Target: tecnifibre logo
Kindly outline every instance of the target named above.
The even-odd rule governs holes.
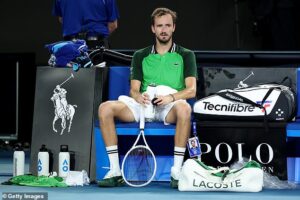
[[[272,102],[273,101],[267,100],[269,101],[265,101],[263,105],[263,106],[265,109],[262,109],[260,110],[263,112],[265,112],[265,110],[266,109],[269,107],[271,106]],[[261,105],[262,103],[262,101],[257,101],[256,103]]]
[[[255,108],[255,107],[250,105],[236,104],[214,104],[210,102],[203,102],[204,104],[204,110],[215,111],[235,112],[253,112]]]

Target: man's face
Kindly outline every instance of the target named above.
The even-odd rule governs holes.
[[[196,147],[196,144],[194,140],[192,140],[191,143],[192,147]]]
[[[173,22],[172,16],[170,14],[166,14],[159,17],[156,17],[154,20],[154,25],[151,26],[153,34],[154,33],[156,37],[156,38],[159,42],[164,44],[169,42],[172,38],[173,33],[175,30],[175,25]]]

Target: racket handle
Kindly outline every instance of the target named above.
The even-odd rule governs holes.
[[[145,125],[145,109],[144,105],[141,105],[140,114],[140,126],[139,124],[140,128],[139,126],[140,129],[144,129]]]

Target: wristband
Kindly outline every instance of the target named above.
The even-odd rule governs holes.
[[[175,98],[173,94],[169,94],[172,98],[172,102],[176,101],[175,100]]]

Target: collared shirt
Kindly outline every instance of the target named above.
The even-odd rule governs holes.
[[[161,55],[157,53],[154,45],[145,48],[137,51],[134,53],[133,58],[131,65],[131,79],[141,81],[141,92],[144,92],[149,84],[163,85],[168,86],[178,91],[184,90],[185,86],[185,77],[197,77],[197,71],[195,55],[192,51],[182,47],[173,43],[173,44],[169,51],[165,54]]]

